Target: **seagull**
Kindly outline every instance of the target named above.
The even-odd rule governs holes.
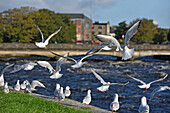
[[[2,90],[4,91],[2,92],[9,93],[8,82],[6,82]]]
[[[107,45],[108,46],[114,46],[118,47],[116,49],[116,51],[119,51],[120,50],[123,55],[122,58],[122,60],[127,60],[131,58],[133,56],[134,52],[134,47],[133,49],[129,49],[128,47],[129,45],[128,43],[129,41],[137,32],[141,22],[141,20],[137,22],[126,32],[125,37],[125,43],[124,47],[121,47],[120,44],[117,39],[111,36],[105,35],[96,35],[96,38],[100,41]]]
[[[65,63],[67,59],[62,57],[60,57],[57,62],[56,64],[56,68],[53,73],[54,74],[50,76],[50,78],[55,80],[62,77],[63,74],[60,74],[61,69],[60,65],[61,67],[61,64]],[[69,53],[68,52],[65,56],[64,54],[64,57],[67,57]]]
[[[14,85],[14,90],[19,92],[20,90],[20,80],[17,80],[17,82],[15,86]]]
[[[91,90],[89,90],[88,89],[87,94],[84,98],[82,104],[87,104],[89,108],[89,105],[91,101]]]
[[[143,85],[138,85],[139,88],[145,88],[147,92],[147,89],[149,89],[151,84],[157,82],[164,80],[168,75],[167,73],[165,76],[157,80],[151,82],[147,84],[141,80],[140,80],[129,75],[126,75],[133,79],[141,83]]]
[[[26,88],[26,84],[27,80],[24,80],[26,81],[22,81],[24,82],[20,85],[22,90],[25,90]]]
[[[127,82],[119,83],[115,83],[105,82],[100,75],[98,75],[92,68],[91,70],[92,72],[95,76],[103,85],[102,86],[97,88],[100,92],[104,92],[104,94],[106,90],[107,91],[109,89],[110,85],[125,85],[129,83],[129,81]]]
[[[70,87],[68,86],[66,86],[65,93],[64,93],[66,98],[68,98],[71,94]]]
[[[4,74],[1,74],[0,79],[0,87],[3,87],[5,83],[4,82]]]
[[[34,20],[35,27],[36,26],[41,34],[42,42],[37,42],[34,44],[40,48],[46,48],[46,47],[48,44],[50,39],[55,35],[61,30],[62,26],[60,26],[60,27],[57,31],[52,34],[45,40],[43,34],[40,29],[36,24]]]
[[[142,97],[141,100],[141,104],[138,111],[140,113],[149,113],[149,104],[148,106],[146,97]]]
[[[113,101],[110,105],[110,110],[111,108],[112,112],[113,113],[114,110],[115,112],[116,113],[116,112],[119,108],[119,107],[118,94],[115,94],[114,96],[114,100]]]
[[[21,69],[26,70],[32,70],[34,67],[35,65],[36,67],[37,63],[31,62],[27,63],[26,63],[22,65],[15,65],[14,68],[10,73],[14,73],[20,71]]]
[[[168,86],[160,86],[158,87],[153,90],[149,101],[151,101],[151,100],[157,92],[163,91],[166,90],[170,90],[170,87]]]
[[[63,92],[63,87],[61,87],[59,93],[59,95],[57,97],[59,101],[62,101],[62,104],[65,99],[65,96]]]
[[[15,63],[11,64],[7,66],[2,70],[1,75],[4,74],[4,73],[9,71],[10,69],[11,71],[11,67],[12,69],[15,65]]]
[[[85,60],[86,58],[91,56],[100,51],[97,51],[91,54],[85,55],[84,57],[77,61],[73,58],[69,57],[64,57],[53,52],[50,52],[53,54],[57,56],[58,56],[69,59],[75,62],[75,64],[71,66],[73,69],[77,69],[81,68],[82,72],[83,71],[82,66],[87,62],[83,62],[84,58]],[[79,71],[78,69],[77,72]]]
[[[30,93],[31,95],[32,91],[36,91],[35,87],[36,89],[37,85],[38,87],[42,87],[45,88],[45,87],[42,83],[37,80],[33,80],[31,84],[30,85],[29,81],[26,80],[26,91]]]
[[[55,73],[55,71],[49,62],[45,61],[37,61],[38,64],[43,67],[48,69],[51,75],[54,71]]]
[[[56,100],[58,96],[60,91],[60,84],[56,84],[56,88],[54,92],[54,96],[56,97]]]

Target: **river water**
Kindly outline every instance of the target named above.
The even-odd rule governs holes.
[[[109,105],[113,100],[113,96],[116,92],[119,96],[120,108],[117,112],[124,113],[137,113],[140,105],[141,96],[145,96],[149,100],[152,91],[159,86],[170,85],[170,80],[169,76],[164,80],[160,82],[153,83],[147,92],[143,89],[138,88],[139,82],[135,81],[127,76],[127,74],[133,76],[142,80],[147,83],[154,80],[158,79],[164,76],[165,73],[170,74],[170,65],[169,61],[159,60],[153,59],[153,57],[147,57],[137,58],[133,61],[114,61],[116,57],[98,55],[91,57],[87,60],[87,64],[83,66],[84,72],[81,71],[77,73],[76,70],[71,69],[70,66],[75,63],[69,61],[61,66],[62,70],[63,77],[55,81],[49,78],[50,74],[48,70],[38,65],[31,71],[24,71],[22,70],[13,74],[5,73],[5,81],[9,82],[9,85],[14,86],[18,78],[22,82],[26,79],[30,81],[34,80],[38,80],[43,83],[46,87],[46,89],[42,88],[37,88],[37,93],[47,95],[52,97],[54,92],[56,83],[58,83],[65,88],[66,86],[70,86],[72,93],[70,98],[81,102],[86,95],[88,89],[92,89],[92,100],[90,104],[101,108],[109,110]],[[167,90],[162,92],[157,93],[153,99],[148,103],[150,107],[150,113],[170,113],[170,91]],[[101,93],[96,89],[102,84],[98,81],[90,70],[90,68],[93,68],[106,82],[110,81],[111,82],[123,82],[130,81],[130,83],[125,86],[114,85],[110,86],[109,90],[105,93]],[[49,58],[39,57],[21,58],[12,58],[5,58],[1,59],[0,66],[0,71],[8,64],[14,63],[14,62],[18,65],[23,64],[30,61],[43,60],[49,60]],[[49,61],[54,68],[55,68],[56,61]],[[77,58],[82,57],[78,56]]]

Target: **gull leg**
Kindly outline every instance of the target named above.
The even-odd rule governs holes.
[[[115,112],[116,113],[116,109]]]
[[[145,90],[147,93],[147,88]]]
[[[79,73],[79,69],[77,69],[77,73]]]
[[[84,72],[83,68],[81,67],[82,72]]]
[[[106,91],[102,92],[105,93],[105,92]]]

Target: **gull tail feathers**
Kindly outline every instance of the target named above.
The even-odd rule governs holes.
[[[123,60],[127,60],[131,58],[132,58],[132,57],[134,53],[134,47],[133,49],[129,49],[126,45],[123,51],[122,61]]]

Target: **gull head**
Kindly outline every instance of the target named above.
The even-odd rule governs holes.
[[[70,90],[70,87],[68,86],[66,86],[66,90]]]
[[[141,99],[141,103],[143,106],[147,105],[147,100],[145,96],[144,95]]]

